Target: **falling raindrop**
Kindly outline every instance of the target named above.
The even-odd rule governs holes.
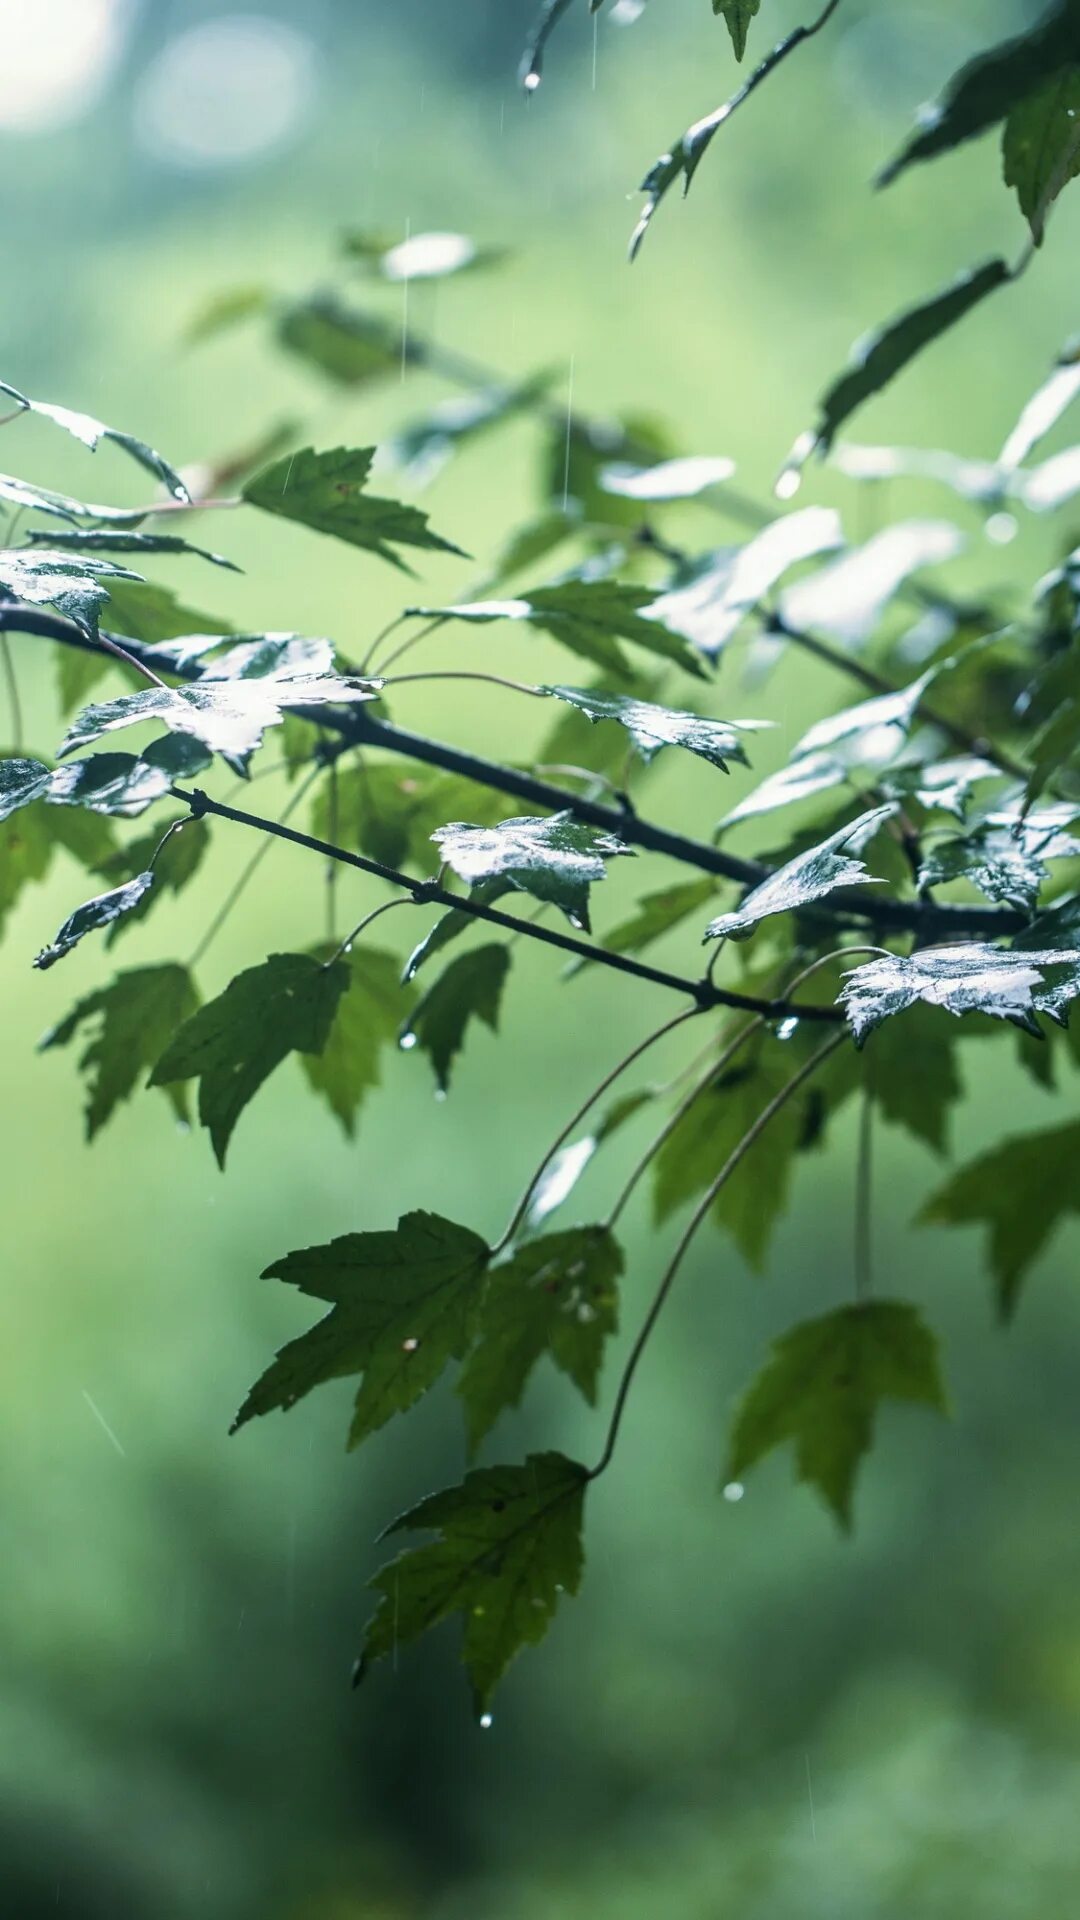
[[[723,1499],[730,1504],[737,1504],[743,1500],[745,1490],[743,1484],[736,1481],[727,1484],[723,1490]]]
[[[531,71],[525,77],[524,82],[524,86],[527,93],[534,93],[539,87],[541,83],[541,76],[539,72]]]
[[[779,1023],[776,1029],[776,1038],[781,1041],[787,1041],[794,1037],[799,1028],[799,1019],[795,1016],[788,1016]]]
[[[1004,546],[1010,544],[1016,537],[1019,530],[1018,521],[1012,513],[1002,511],[994,514],[987,520],[985,530],[987,539],[995,545]]]

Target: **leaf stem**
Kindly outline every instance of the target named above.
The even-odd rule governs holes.
[[[24,744],[24,734],[23,713],[16,672],[9,639],[7,633],[0,633],[0,650],[9,703],[12,745],[16,753],[22,752]]]
[[[590,1481],[599,1478],[611,1464],[630,1392],[639,1365],[688,1251],[719,1193],[772,1120],[825,1060],[844,1043],[846,1035],[838,1034],[827,1040],[772,1099],[735,1148],[696,1208],[665,1270],[655,1296],[632,1348],[620,1380],[604,1449],[595,1467],[589,1473]]]
[[[268,838],[255,852],[239,876],[187,962],[188,969],[193,969],[204,956],[209,947],[232,913],[274,843]],[[310,789],[323,769],[317,766],[291,797],[277,824],[283,826]],[[172,788],[173,796],[190,804],[189,796],[178,788]],[[196,809],[192,808],[192,818],[200,817]]]
[[[549,698],[547,692],[542,688],[488,673],[458,670],[417,673],[382,678],[384,687],[388,688],[408,684],[441,681],[467,681],[491,684],[536,698]]]
[[[535,1190],[553,1159],[585,1119],[594,1105],[627,1070],[660,1040],[703,1011],[701,1007],[695,1006],[685,1010],[653,1031],[628,1054],[622,1058],[593,1091],[560,1132],[548,1150],[528,1184],[503,1234],[492,1249],[493,1256],[499,1253],[511,1242],[524,1219]]]
[[[873,1181],[873,1104],[871,1088],[868,1079],[862,1088],[856,1170],[854,1271],[856,1303],[863,1304],[870,1298],[873,1288],[872,1233]]]

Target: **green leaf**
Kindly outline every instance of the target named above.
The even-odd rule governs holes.
[[[1016,1309],[1025,1277],[1058,1225],[1068,1214],[1080,1214],[1080,1189],[1076,1177],[1080,1144],[1080,1121],[1062,1127],[1019,1137],[1012,1137],[957,1172],[926,1204],[918,1217],[923,1224],[984,1225],[989,1232],[989,1258],[1003,1318],[1009,1318]]]
[[[458,822],[443,826],[432,836],[445,862],[471,887],[494,881],[528,893],[561,909],[574,927],[589,930],[589,887],[606,876],[605,860],[632,852],[617,837],[579,822],[569,810],[549,817],[513,817],[489,828]]]
[[[1050,375],[1024,407],[999,456],[998,468],[1012,474],[1051,430],[1080,393],[1080,342],[1072,339],[1063,349]],[[1028,498],[1026,485],[1022,497]]]
[[[86,996],[40,1042],[41,1051],[65,1046],[89,1027],[88,1042],[77,1063],[87,1085],[86,1129],[89,1140],[103,1127],[119,1104],[131,1097],[145,1072],[154,1066],[178,1029],[193,1016],[199,1001],[187,968],[172,963],[135,969],[118,974],[109,985]],[[184,1086],[175,1083],[164,1090],[179,1119],[187,1118],[186,1096]]]
[[[279,459],[255,475],[243,488],[243,498],[254,506],[372,552],[405,571],[409,571],[393,548],[398,545],[462,555],[462,549],[432,532],[426,515],[415,507],[364,492],[376,449],[337,449],[320,453],[309,447]]]
[[[761,0],[713,0],[713,11],[724,18],[732,41],[737,59],[741,61],[744,56],[750,23],[758,15]]]
[[[0,933],[26,885],[47,877],[57,848],[65,849],[81,866],[97,873],[115,847],[108,823],[89,812],[44,804],[39,800],[18,808],[0,824]]]
[[[36,800],[46,797],[52,777],[49,768],[39,761],[23,757],[11,757],[0,760],[0,822],[7,820],[14,812]]]
[[[1055,950],[1012,952],[979,942],[968,945],[927,949],[907,957],[891,955],[856,968],[847,975],[840,997],[858,1045],[883,1021],[922,1001],[958,1016],[977,1011],[1011,1022],[1031,1032],[1039,1032],[1035,1012],[1043,1012],[1062,1024],[1065,1008],[1080,992],[1080,951]]]
[[[344,250],[370,271],[391,282],[410,282],[414,280],[438,280],[496,264],[505,257],[504,249],[479,247],[469,236],[455,232],[434,231],[412,234],[399,242],[387,246],[380,238],[354,233],[345,236]]]
[[[0,392],[11,398],[22,408],[48,418],[71,434],[91,451],[95,451],[103,439],[115,444],[163,485],[173,498],[184,503],[189,503],[190,495],[185,484],[173,467],[155,450],[135,437],[105,425],[92,417],[57,405],[28,398],[12,386],[0,381]]]
[[[1016,104],[1005,122],[1003,148],[1005,184],[1014,189],[1036,245],[1042,245],[1048,212],[1066,185],[1080,173],[1080,127],[1076,118],[1080,109],[1080,66],[1062,67],[1044,87]]]
[[[448,1089],[453,1061],[462,1048],[470,1019],[479,1018],[494,1032],[497,1028],[502,996],[511,961],[507,947],[493,943],[470,951],[452,962],[416,1004],[401,1034],[400,1043],[406,1050],[418,1046],[429,1055],[441,1093]],[[415,955],[405,975],[409,979],[419,963]]]
[[[396,1041],[399,1029],[415,1007],[416,994],[400,980],[400,963],[394,955],[368,947],[354,949],[343,958],[351,980],[341,998],[322,1053],[301,1055],[301,1067],[310,1086],[324,1098],[349,1139],[355,1135],[356,1116],[368,1092],[382,1083],[381,1057],[385,1048]],[[320,950],[314,957],[326,961],[334,950]]]
[[[32,964],[40,970],[45,970],[67,955],[87,934],[112,925],[138,906],[154,883],[154,873],[145,870],[123,886],[100,895],[78,907],[63,924],[53,943],[41,950]]]
[[[944,290],[901,314],[879,331],[870,334],[854,348],[847,371],[828,389],[821,402],[818,424],[798,439],[779,485],[786,494],[794,490],[801,469],[814,452],[827,453],[840,427],[869,399],[882,391],[924,350],[1012,277],[1008,263],[997,257],[961,275]]]
[[[184,342],[189,346],[200,345],[248,319],[266,312],[270,303],[270,295],[267,287],[251,283],[224,289],[214,294],[199,307],[190,319],[184,334]]]
[[[307,955],[279,954],[237,976],[218,998],[204,1006],[185,1023],[156,1063],[150,1084],[161,1086],[198,1077],[199,1083],[199,1120],[209,1131],[218,1164],[223,1167],[228,1144],[241,1112],[271,1073],[291,1052],[321,1054],[327,1043],[341,998],[350,986],[350,970],[341,962],[326,967]]]
[[[497,793],[461,776],[388,763],[370,762],[366,756],[361,764],[337,770],[336,784],[329,779],[322,782],[312,809],[312,831],[316,836],[356,850],[397,869],[410,863],[430,875],[439,862],[431,835],[450,818],[466,816],[482,824],[493,824],[508,813],[511,803]]]
[[[522,622],[547,632],[569,650],[615,674],[628,678],[630,669],[618,641],[625,640],[673,662],[698,678],[706,677],[706,669],[696,650],[662,618],[662,603],[651,590],[619,584],[610,580],[573,578],[550,587],[535,589],[524,598],[466,603],[438,608],[414,608],[407,611],[417,617],[459,620],[480,626],[502,620]]]
[[[48,544],[52,549],[62,552],[69,550],[90,553],[134,553],[164,555],[192,555],[234,572],[242,571],[234,562],[212,551],[193,545],[179,536],[133,531],[118,531],[94,529],[74,529],[67,531],[30,532],[27,539],[31,546]]]
[[[722,828],[831,791],[852,778],[856,785],[863,774],[879,775],[904,749],[922,700],[935,675],[933,669],[897,692],[874,697],[816,723],[793,748],[790,763],[760,784],[723,819]],[[885,784],[878,776],[873,785]]]
[[[464,1618],[463,1659],[472,1685],[477,1711],[485,1715],[495,1688],[513,1658],[524,1646],[538,1644],[550,1628],[561,1594],[578,1592],[584,1563],[582,1528],[587,1470],[556,1452],[530,1456],[522,1465],[474,1470],[459,1486],[431,1496],[394,1523],[389,1532],[429,1530],[439,1535],[434,1542],[407,1550],[379,1572],[371,1584],[382,1596],[367,1630],[356,1678],[362,1680],[373,1662],[422,1637],[432,1627],[457,1612]]]
[[[717,883],[712,877],[681,883],[657,891],[641,898],[634,913],[606,934],[601,943],[606,951],[637,954],[695,914],[716,897]]]
[[[840,886],[878,884],[857,856],[883,821],[892,816],[895,810],[891,803],[865,813],[816,846],[787,863],[747,895],[738,909],[715,918],[706,930],[705,939],[747,937],[762,919],[778,913],[787,913],[826,897]]]
[[[436,1382],[451,1359],[462,1359],[473,1337],[490,1255],[485,1242],[476,1234],[427,1211],[405,1214],[394,1231],[346,1234],[325,1245],[291,1253],[268,1268],[262,1277],[282,1280],[309,1297],[330,1303],[331,1311],[310,1330],[286,1345],[251,1391],[234,1420],[233,1432],[253,1417],[278,1409],[287,1411],[315,1387],[339,1378],[361,1376],[348,1441],[353,1448],[397,1413],[406,1411]]]
[[[924,1406],[943,1414],[948,1412],[936,1341],[913,1305],[894,1301],[875,1301],[844,1308],[797,1326],[774,1343],[768,1363],[739,1403],[734,1416],[726,1478],[736,1482],[762,1457],[791,1441],[794,1446],[798,1481],[816,1486],[844,1528],[851,1527],[854,1486],[861,1462],[872,1446],[877,1413],[884,1400],[895,1400]]]
[[[321,676],[213,680],[208,677],[195,684],[174,689],[156,686],[84,709],[70,727],[60,749],[61,758],[92,743],[111,731],[153,720],[160,721],[172,732],[190,735],[221,757],[242,776],[266,729],[280,724],[283,707],[351,704],[377,698],[379,683],[325,674]]]
[[[286,308],[278,320],[277,342],[339,385],[356,388],[398,374],[404,364],[416,360],[416,350],[403,343],[400,327],[389,325],[383,318],[350,308],[333,295],[321,294]]]
[[[627,696],[558,685],[541,689],[584,713],[593,723],[611,721],[623,727],[646,763],[666,746],[680,746],[727,773],[731,759],[747,764],[746,753],[738,733],[757,730],[768,723],[718,721],[642,701]]]
[[[156,584],[126,576],[110,583],[108,617],[110,630],[152,646],[189,636],[225,636],[232,632],[231,624],[216,616],[192,609],[181,603],[172,591]]]
[[[519,1405],[533,1368],[545,1354],[573,1381],[590,1405],[595,1403],[606,1340],[617,1331],[618,1305],[617,1283],[624,1269],[623,1253],[607,1227],[578,1227],[529,1242],[493,1270],[481,1309],[478,1335],[461,1374],[457,1389],[464,1402],[470,1449],[474,1452],[505,1408]]]
[[[146,518],[146,509],[125,509],[85,502],[68,495],[35,485],[14,476],[0,475],[0,500],[28,512],[43,513],[72,522],[85,518],[117,527],[134,527]]]
[[[965,1092],[959,1074],[956,1043],[952,1035],[943,1031],[931,1008],[920,1004],[910,1009],[902,1023],[885,1022],[876,1029],[866,1054],[865,1083],[871,1098],[888,1122],[900,1126],[939,1155],[947,1151],[950,1114]]]
[[[715,658],[730,642],[747,616],[759,607],[786,572],[794,566],[844,544],[840,519],[833,509],[815,507],[788,514],[767,526],[742,547],[721,549],[682,569],[673,586],[654,603],[653,614],[707,655]]]
[[[13,597],[28,604],[51,606],[90,633],[96,632],[101,609],[110,597],[110,586],[102,583],[117,580],[135,580],[139,577],[113,562],[44,549],[0,549],[0,585]]]
[[[919,113],[919,130],[879,177],[878,185],[888,185],[912,164],[935,158],[973,138],[1003,120],[1066,67],[1080,61],[1080,17],[1075,0],[1055,0],[1048,10],[1026,31],[976,56],[952,78],[939,100]]]

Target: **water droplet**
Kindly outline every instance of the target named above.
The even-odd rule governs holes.
[[[789,1041],[797,1032],[800,1024],[797,1016],[788,1016],[779,1023],[776,1029],[776,1038],[781,1041]]]
[[[730,1504],[737,1504],[743,1500],[745,1490],[743,1485],[735,1480],[727,1484],[723,1490],[723,1499]]]
[[[775,492],[777,499],[784,501],[792,499],[799,491],[801,484],[801,473],[795,468],[788,468],[781,474],[776,483]]]
[[[436,1089],[434,1096],[435,1100],[440,1103],[445,1102],[447,1098],[447,1090],[441,1087]]]
[[[987,539],[996,545],[1002,546],[1010,544],[1016,537],[1019,530],[1017,518],[1009,512],[999,512],[992,515],[987,521],[985,530]]]
[[[531,71],[525,76],[524,85],[526,91],[532,93],[538,89],[541,83],[541,75],[537,72]]]
[[[485,1713],[480,1716],[479,1725],[482,1730],[490,1730],[493,1725],[493,1717],[491,1713]]]
[[[407,1030],[400,1035],[398,1044],[401,1051],[411,1051],[418,1045],[418,1036],[411,1030]]]
[[[409,1337],[402,1342],[402,1351],[408,1354],[414,1353],[419,1349],[420,1341],[417,1337]]]

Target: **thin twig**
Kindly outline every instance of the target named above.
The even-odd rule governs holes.
[[[384,688],[428,682],[449,681],[475,682],[489,684],[532,697],[546,699],[550,697],[545,690],[539,687],[488,673],[459,670],[417,673],[388,677],[380,676]]]
[[[268,838],[256,851],[236,881],[187,962],[188,969],[194,968],[203,957],[214,939],[225,924],[274,843]],[[316,766],[291,797],[278,823],[283,826],[323,770]],[[190,804],[189,796],[174,787],[172,795]],[[201,817],[193,807],[192,818]]]
[[[856,1171],[854,1270],[856,1301],[861,1304],[869,1298],[872,1291],[872,1203],[873,1175],[873,1103],[871,1087],[868,1079],[862,1090],[859,1120],[859,1130]]]
[[[769,1124],[806,1081],[844,1041],[845,1035],[835,1035],[823,1044],[769,1103],[738,1144],[696,1208],[663,1275],[655,1296],[632,1348],[620,1380],[604,1450],[588,1477],[593,1481],[606,1471],[613,1457],[633,1380],[650,1338],[660,1317],[686,1254],[721,1190]]]
[[[23,715],[17,677],[9,640],[6,633],[0,633],[0,657],[2,661],[9,703],[12,745],[16,753],[22,752],[24,743]]]
[[[548,1150],[528,1184],[504,1232],[492,1250],[493,1255],[502,1251],[513,1239],[527,1213],[535,1191],[552,1161],[586,1117],[595,1104],[623,1074],[660,1040],[703,1011],[696,1006],[679,1014],[651,1033],[609,1071],[561,1131]]]

